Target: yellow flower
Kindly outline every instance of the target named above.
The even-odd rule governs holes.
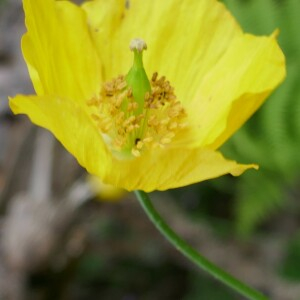
[[[22,49],[37,96],[18,95],[9,101],[11,108],[15,114],[27,114],[34,123],[50,130],[90,173],[97,175],[105,182],[129,190],[140,189],[146,191],[169,189],[217,177],[227,173],[239,175],[248,168],[256,168],[256,165],[243,165],[226,159],[217,150],[257,109],[285,76],[285,59],[276,41],[276,32],[270,36],[257,37],[244,33],[224,5],[214,0],[131,0],[100,0],[88,1],[79,7],[67,1],[41,0],[24,0],[27,31],[22,40]],[[151,90],[145,93],[144,98],[136,101],[133,89],[126,75],[132,64],[132,54],[128,49],[129,42],[138,36],[148,44],[148,50],[144,54],[144,67],[150,79]]]

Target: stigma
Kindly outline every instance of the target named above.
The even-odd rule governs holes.
[[[139,38],[136,38],[134,39],[130,42],[130,46],[129,47],[131,51],[135,51],[136,50],[140,52],[142,52],[142,51],[147,49],[147,45],[145,41]]]
[[[116,78],[104,83],[99,94],[87,102],[91,110],[91,116],[97,127],[111,151],[119,157],[137,157],[141,156],[143,152],[152,149],[170,147],[187,124],[187,115],[180,101],[178,100],[170,83],[164,76],[159,76],[156,71],[149,80],[143,65],[142,55],[143,51],[147,49],[146,43],[140,39],[133,39],[130,44],[130,48],[134,53],[133,65],[126,76],[121,75]]]

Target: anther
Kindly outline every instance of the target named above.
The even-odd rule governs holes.
[[[133,148],[131,152],[135,157],[140,157],[141,155],[140,151],[136,149]]]
[[[152,82],[155,82],[158,76],[158,73],[156,72],[154,73],[153,73],[152,77],[151,81],[152,79]]]

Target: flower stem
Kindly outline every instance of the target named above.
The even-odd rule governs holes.
[[[134,192],[136,196],[144,210],[152,222],[156,227],[173,246],[191,261],[203,270],[210,274],[212,276],[248,299],[257,300],[266,300],[269,299],[258,291],[248,286],[224,271],[215,265],[204,257],[189,245],[176,234],[165,222],[153,206],[149,197],[145,192],[138,190]]]

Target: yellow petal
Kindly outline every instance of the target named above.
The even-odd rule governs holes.
[[[93,124],[80,105],[59,98],[47,96],[28,96],[18,95],[14,98],[10,99],[10,107],[15,114],[27,114],[30,119],[34,123],[51,131],[55,136],[65,147],[70,153],[76,157],[79,163],[83,166],[91,173],[103,177],[107,169],[111,168],[111,162],[110,155],[107,151],[105,146],[99,133],[93,126]]]
[[[257,165],[244,165],[236,163],[235,161],[227,160],[218,152],[208,149],[201,148],[193,149],[180,148],[176,149],[157,150],[149,152],[148,154],[144,153],[141,157],[130,161],[114,161],[112,171],[103,179],[116,186],[121,186],[130,191],[140,189],[149,192],[156,190],[165,190],[175,188],[210,179],[229,173],[237,177],[246,170],[250,168],[257,168]]]
[[[284,78],[286,74],[284,56],[276,41],[274,35],[267,37],[257,37],[246,34],[235,40],[224,55],[205,77],[199,86],[197,95],[189,105],[188,114],[193,120],[193,124],[195,128],[194,137],[198,145],[212,145],[213,149],[219,146],[253,114],[271,92]]]
[[[97,0],[87,2],[83,7],[87,12],[92,34],[104,63],[106,78],[113,77],[120,73],[126,73],[129,69],[132,59],[131,54],[127,51],[129,43],[133,38],[139,37],[145,40],[149,49],[144,56],[144,63],[147,73],[151,76],[153,72],[157,71],[168,78],[175,87],[178,98],[182,101],[192,98],[196,91],[199,81],[210,68],[217,62],[233,39],[241,34],[241,30],[233,18],[221,3],[213,0],[163,0],[157,0],[129,1],[129,8],[126,8],[123,0],[108,1]]]
[[[80,101],[88,99],[99,89],[101,82],[101,67],[97,54],[90,37],[85,13],[78,7],[66,1],[57,2],[52,0],[23,0],[26,19],[27,32],[22,39],[22,50],[29,69],[30,75],[37,93],[40,95],[46,94],[56,95],[63,98],[69,98]]]
[[[130,67],[131,55],[129,48],[130,39],[125,46],[118,46],[119,41],[115,34],[122,25],[125,12],[125,1],[121,0],[112,0],[106,1],[100,0],[98,1],[88,1],[83,3],[82,7],[88,16],[88,23],[90,27],[90,33],[98,50],[98,54],[103,64],[102,74],[103,74],[104,81],[110,80],[121,74],[127,73]],[[126,66],[123,70],[121,65]],[[124,55],[126,58],[126,63],[124,60]]]
[[[225,130],[211,143],[210,147],[214,149],[218,148],[238,129],[244,124],[247,120],[262,104],[272,91],[268,90],[259,94],[250,94],[252,93],[242,95],[241,97],[234,101],[231,107],[230,111],[228,115],[227,120],[224,120],[225,124]]]

